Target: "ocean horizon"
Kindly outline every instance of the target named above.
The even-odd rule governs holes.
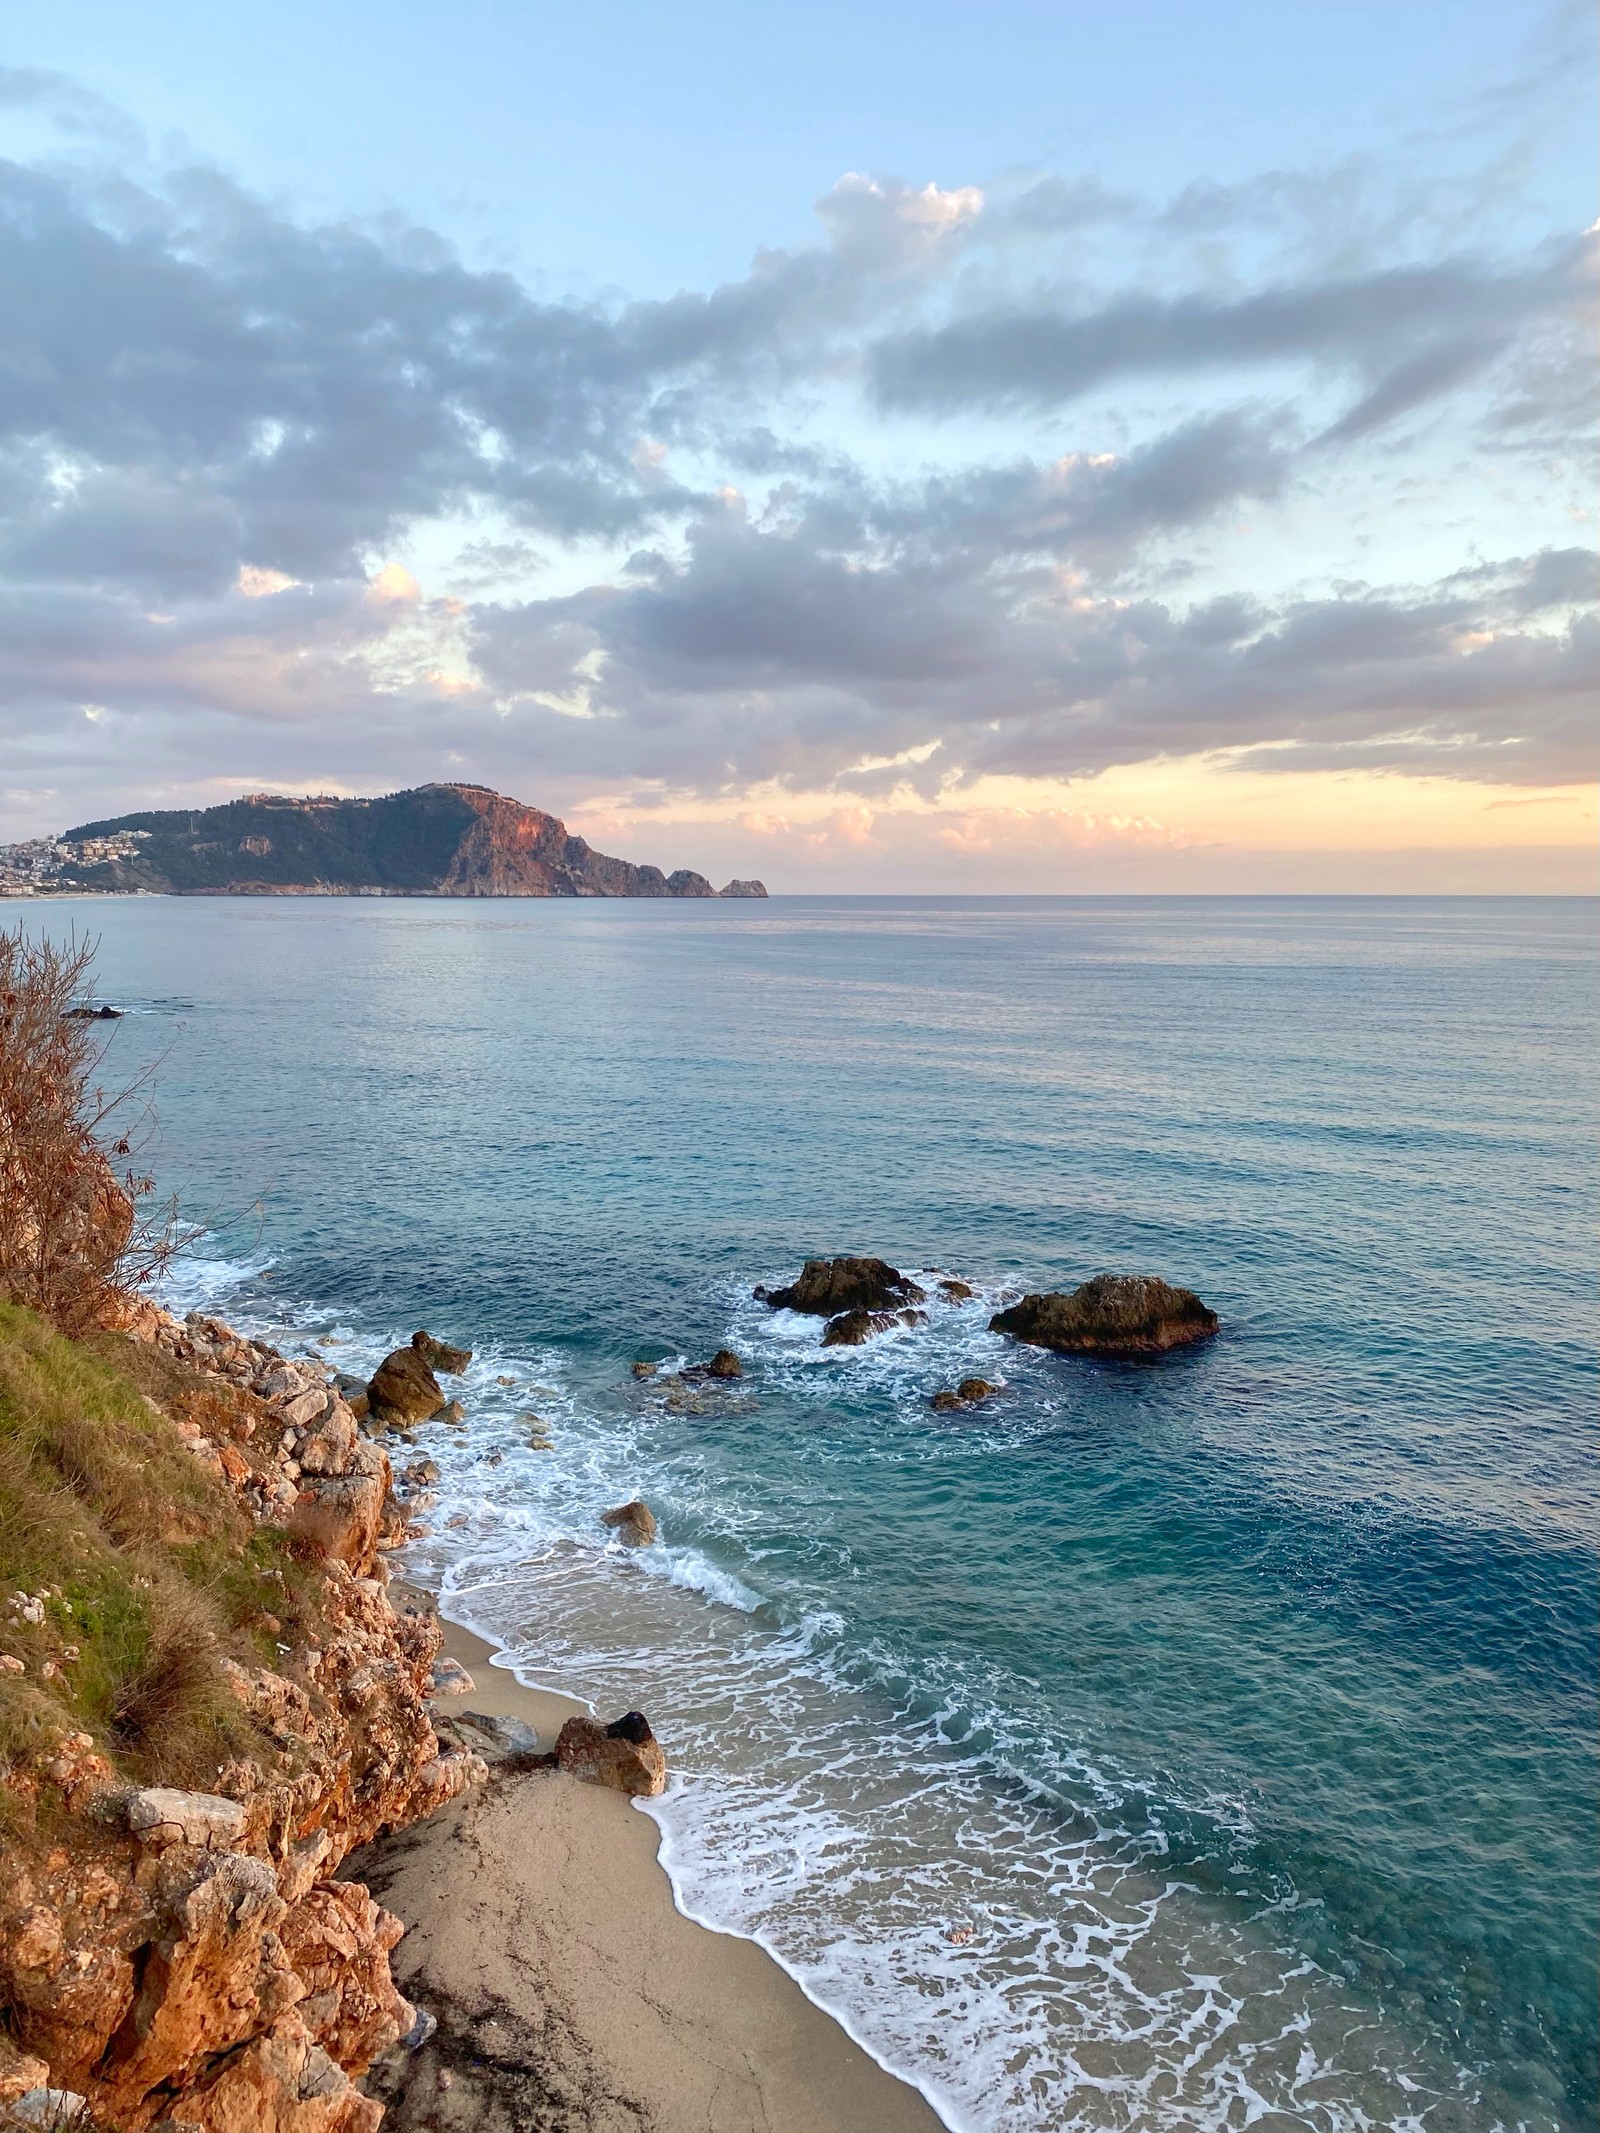
[[[30,931],[97,933],[99,997],[119,1007],[107,1073],[155,1072],[154,1168],[205,1233],[169,1274],[171,1297],[363,1373],[418,1325],[474,1348],[462,1426],[423,1429],[439,1496],[404,1566],[526,1680],[650,1715],[675,1774],[653,1813],[680,1907],[759,1943],[961,2133],[1263,2125],[1577,2133],[1597,2112],[1595,1625],[1595,899],[1515,897],[772,897],[765,902],[94,898],[15,905]],[[1017,1346],[988,1328],[1000,1303],[1107,1271],[1149,1272],[1195,1289],[1222,1319],[1216,1340],[1153,1364],[1092,1363]],[[753,1293],[833,1253],[880,1254],[929,1288],[928,1322],[843,1351]],[[655,1509],[661,1544],[624,1552],[598,1513],[636,1495]],[[685,1385],[672,1371],[727,1345],[744,1361],[735,1385]],[[935,1413],[932,1394],[973,1374],[999,1387],[978,1411]]]

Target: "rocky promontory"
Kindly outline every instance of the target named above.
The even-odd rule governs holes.
[[[0,849],[0,892],[137,892],[186,895],[431,895],[457,897],[765,898],[767,891],[759,880],[734,880],[719,892],[705,876],[690,870],[663,871],[598,853],[555,816],[480,786],[441,783],[372,798],[256,794],[207,809],[153,811],[81,825],[56,838]]]

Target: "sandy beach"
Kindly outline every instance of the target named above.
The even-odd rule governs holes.
[[[657,1856],[657,1826],[622,1795],[539,1770],[493,1776],[482,1791],[354,1858],[348,1866],[408,1928],[392,1959],[399,1987],[439,2020],[438,2035],[414,2057],[395,2056],[375,2070],[368,2086],[388,2101],[396,2133],[423,2128],[679,2133],[937,2133],[942,2123],[920,2094],[882,2069],[755,1944],[703,1928],[680,1914]],[[445,1650],[473,1674],[475,1692],[439,1702],[442,1719],[474,1711],[524,1719],[549,1747],[564,1719],[585,1707],[561,1696],[522,1688],[475,1635],[447,1624]]]

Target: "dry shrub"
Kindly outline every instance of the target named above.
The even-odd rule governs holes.
[[[84,1016],[95,944],[30,941],[19,928],[0,934],[0,1296],[40,1312],[68,1334],[114,1318],[137,1288],[164,1265],[178,1245],[174,1208],[146,1212],[154,1181],[131,1166],[120,1174],[112,1165],[134,1155],[129,1119],[148,1083],[144,1073],[113,1094],[96,1084],[104,1026]]]

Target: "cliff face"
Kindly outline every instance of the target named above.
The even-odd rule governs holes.
[[[61,881],[92,890],[198,894],[368,893],[393,895],[675,897],[766,896],[759,881],[735,882],[719,893],[705,877],[684,869],[670,874],[597,853],[553,816],[480,787],[438,784],[372,799],[292,798],[260,794],[204,811],[151,812],[77,827],[59,839]]]
[[[140,2133],[373,2133],[382,2112],[353,2082],[419,2020],[392,1984],[387,1956],[402,1929],[339,1865],[354,1846],[430,1811],[485,1773],[474,1754],[442,1750],[427,1711],[438,1624],[390,1606],[381,1551],[405,1537],[388,1463],[318,1366],[289,1361],[215,1323],[138,1309],[128,1337],[65,1343],[28,1313],[0,1306],[0,1505],[7,1591],[0,1599],[0,2123],[65,2124],[82,2097],[94,2124]]]

